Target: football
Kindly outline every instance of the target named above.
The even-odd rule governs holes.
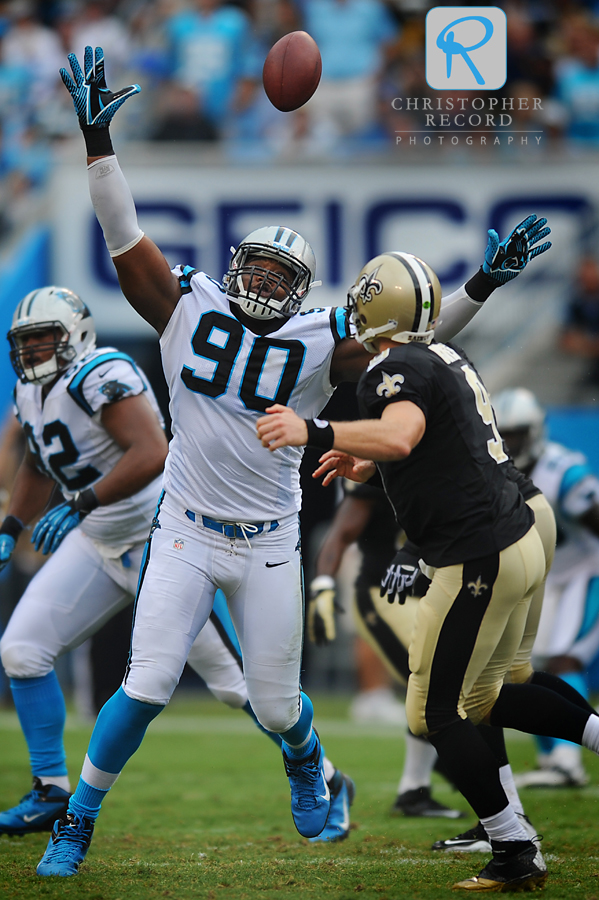
[[[322,66],[320,52],[314,39],[304,31],[295,31],[286,35],[276,42],[267,55],[263,69],[263,85],[270,102],[278,109],[285,112],[296,110],[307,102],[314,93],[320,81]]]

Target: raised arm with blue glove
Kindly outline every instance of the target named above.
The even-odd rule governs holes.
[[[552,246],[550,241],[538,244],[552,232],[545,218],[537,218],[536,214],[531,214],[516,226],[502,242],[494,229],[488,229],[488,241],[483,264],[477,273],[466,283],[465,288],[469,297],[479,303],[483,303],[495,289],[514,279],[523,271],[530,260],[543,253]]]
[[[545,242],[539,246],[539,241],[548,236],[552,230],[547,225],[546,218],[537,219],[536,215],[532,214],[526,218],[517,226],[511,232],[506,239],[500,242],[498,234],[493,228],[488,230],[488,242],[482,268],[484,272],[501,285],[517,277],[524,269],[529,261],[543,253],[551,247],[551,242]]]
[[[72,72],[72,78],[65,68],[60,68],[60,75],[73,100],[80,126],[85,138],[88,156],[100,156],[113,154],[113,150],[108,128],[116,112],[130,96],[138,93],[142,89],[136,84],[129,85],[113,93],[106,86],[103,49],[97,46],[94,53],[92,46],[86,46],[84,54],[84,69],[83,72],[75,54],[71,53],[68,57]]]

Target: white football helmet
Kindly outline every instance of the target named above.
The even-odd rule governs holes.
[[[267,226],[251,232],[233,252],[229,267],[222,284],[226,294],[240,305],[246,314],[258,319],[288,318],[296,314],[314,281],[315,269],[315,257],[311,246],[301,235],[289,228],[281,226]],[[271,259],[283,264],[289,271],[289,278],[259,265],[260,259]]]
[[[532,392],[524,388],[505,389],[492,398],[492,404],[496,417],[497,425],[515,465],[521,469],[526,469],[536,462],[542,454],[546,440],[545,412]]]
[[[437,276],[427,263],[410,254],[399,252],[386,252],[372,259],[362,268],[355,282],[348,290],[348,306],[352,320],[357,330],[356,339],[371,353],[378,352],[372,341],[380,335],[400,343],[413,341],[428,343],[432,340],[434,325],[440,310],[442,291]]]
[[[96,336],[94,321],[88,308],[76,294],[67,288],[56,286],[47,286],[30,292],[21,300],[14,313],[11,328],[7,335],[10,345],[10,359],[16,374],[22,382],[43,385],[53,380],[59,372],[85,356],[95,348]],[[32,356],[23,343],[24,336],[53,329],[59,334],[42,345],[36,345],[37,350],[53,349],[51,357],[44,362],[32,364]]]

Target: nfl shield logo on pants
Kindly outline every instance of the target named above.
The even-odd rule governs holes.
[[[184,540],[181,538],[175,538],[173,542],[173,548],[176,550],[182,550],[184,547]]]

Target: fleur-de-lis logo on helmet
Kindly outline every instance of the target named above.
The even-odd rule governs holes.
[[[383,380],[377,387],[376,392],[378,396],[383,396],[387,398],[394,396],[401,391],[401,386],[405,380],[404,376],[400,374],[396,374],[390,377],[387,373],[383,373]]]
[[[383,284],[381,280],[377,279],[377,275],[381,266],[379,266],[371,272],[363,274],[353,289],[355,301],[359,299],[364,303],[372,301],[376,295],[381,294],[383,290]]]

